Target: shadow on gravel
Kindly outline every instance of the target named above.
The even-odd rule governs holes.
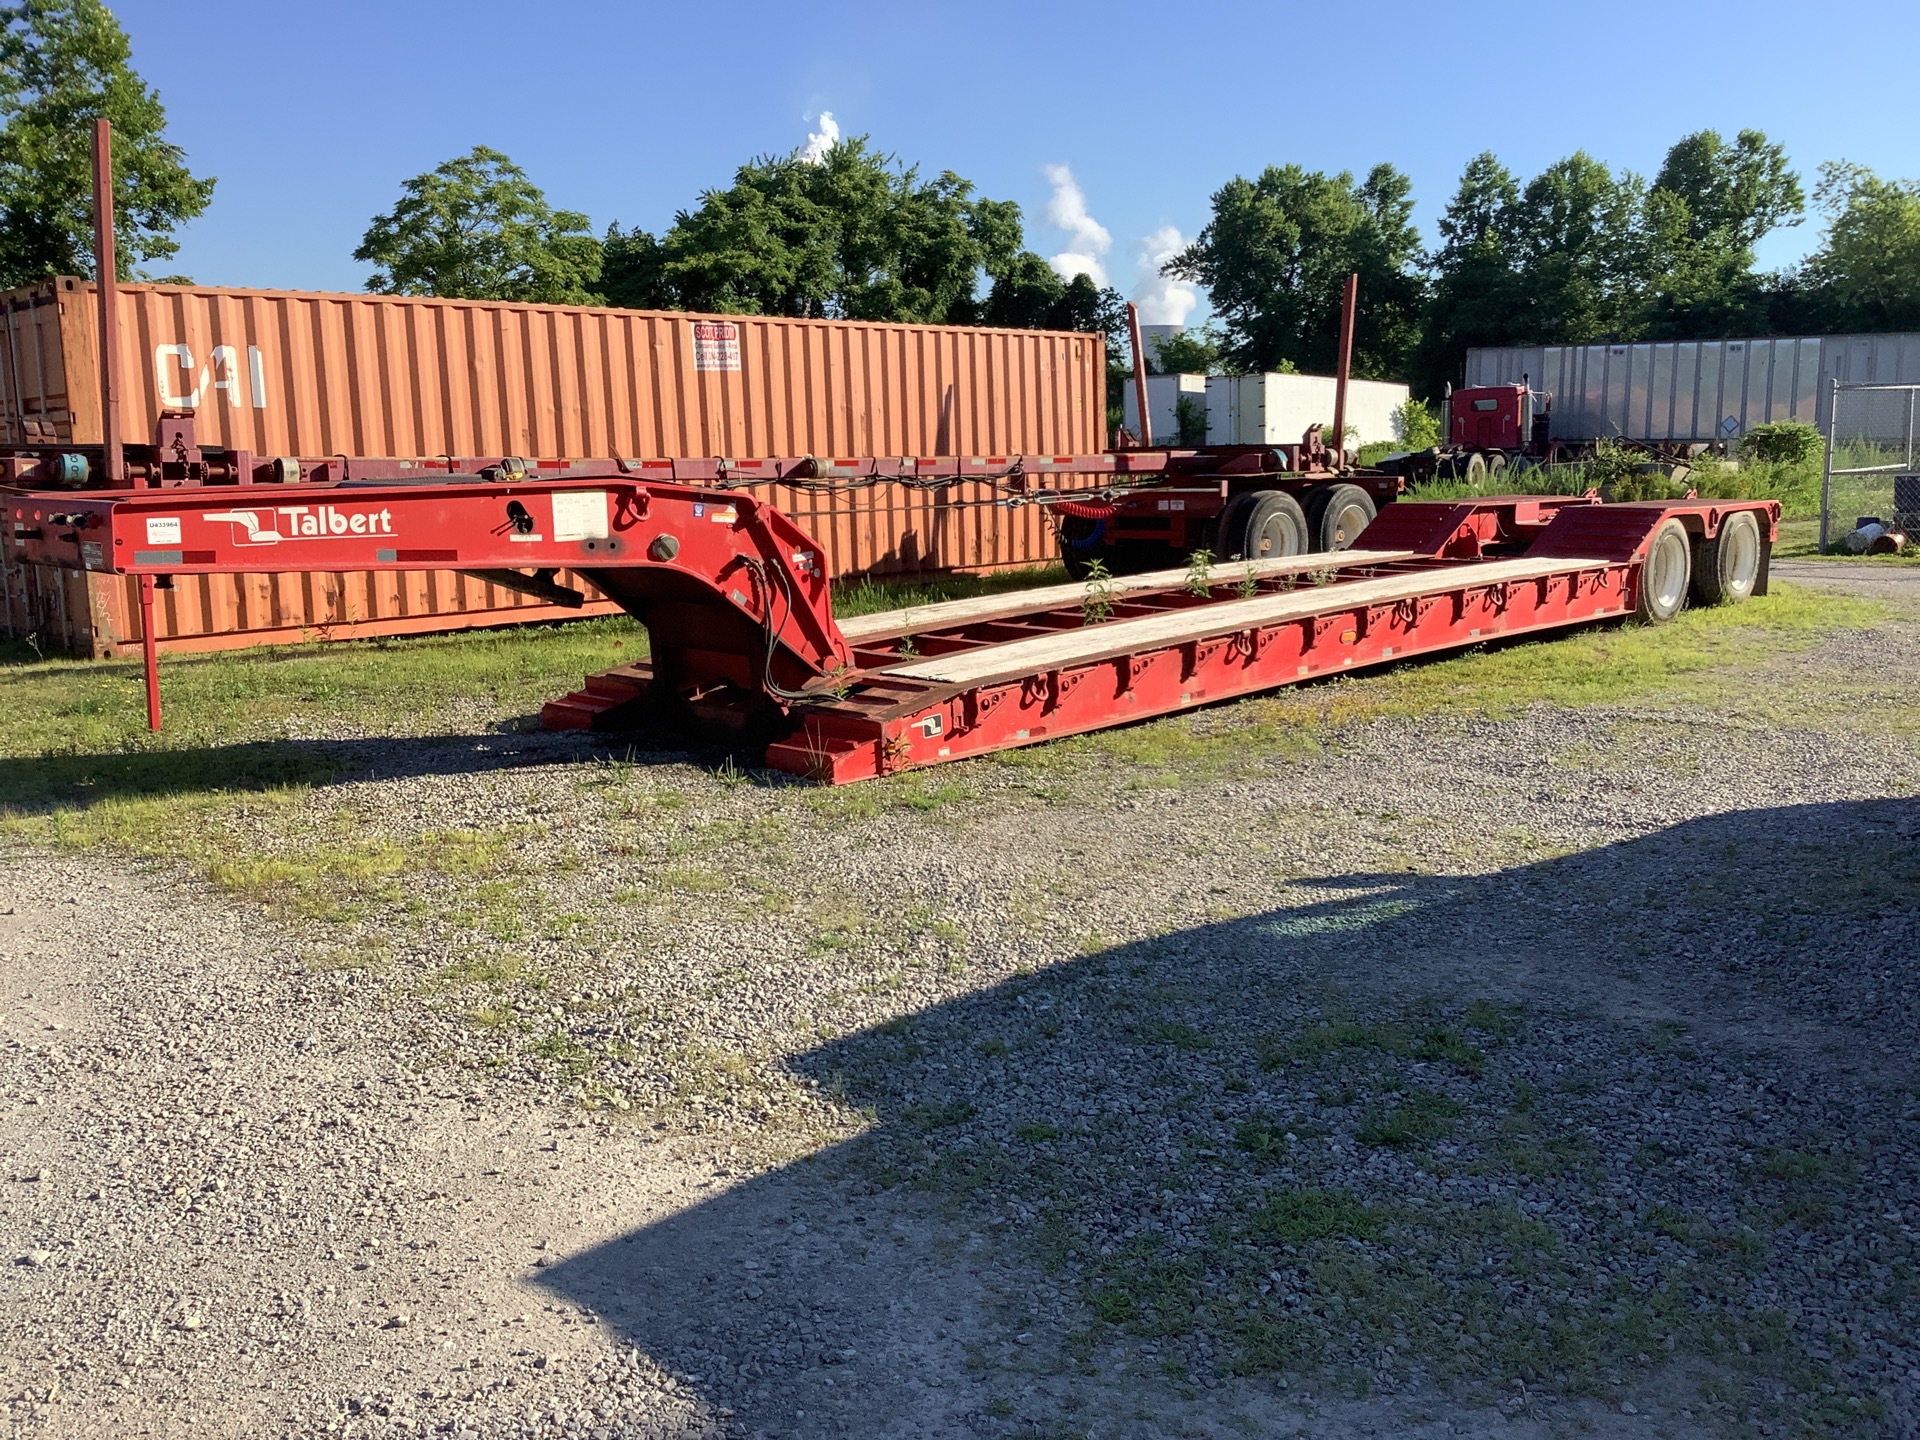
[[[642,749],[624,737],[530,732],[332,740],[279,740],[121,752],[0,758],[0,806],[19,809],[82,808],[110,800],[130,800],[445,775],[567,764],[605,757],[643,768],[693,763],[711,767],[723,761],[724,750]]]
[[[1912,1061],[1919,1036],[1920,812],[1910,800],[1741,811],[1488,876],[1350,875],[1288,882],[1302,902],[1078,958],[796,1056],[791,1068],[874,1116],[867,1135],[540,1272],[540,1284],[589,1309],[760,1435],[1148,1434],[1281,1433],[1346,1434],[1337,1408],[1314,1413],[1299,1397],[1450,1391],[1465,1405],[1502,1405],[1521,1434],[1580,1409],[1590,1433],[1725,1433],[1912,1433],[1920,1423],[1920,1219],[1911,1183],[1920,1154]]]

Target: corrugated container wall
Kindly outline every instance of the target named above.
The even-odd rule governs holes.
[[[1551,434],[1558,440],[1611,438],[1702,442],[1732,438],[1765,421],[1799,420],[1827,428],[1829,383],[1920,383],[1920,334],[1902,333],[1579,346],[1478,348],[1467,351],[1466,382],[1469,386],[1528,383],[1553,395]]]
[[[533,459],[1094,454],[1106,448],[1104,340],[1092,335],[325,294],[135,285],[123,288],[119,338],[125,438],[143,441],[162,408],[194,408],[200,443],[275,455],[426,456],[515,454]],[[316,577],[240,577],[184,604],[178,584],[168,599],[167,639],[236,643],[310,633],[395,633],[552,616],[551,608],[450,574]],[[1037,510],[993,507],[983,486],[928,495],[891,486],[838,497],[769,492],[823,543],[838,574],[996,568],[1051,559],[1051,539]],[[66,278],[0,298],[6,333],[0,361],[0,440],[23,442],[42,426],[77,444],[100,440],[96,302],[91,283]],[[64,581],[7,576],[9,627],[47,613]],[[138,637],[125,629],[126,596],[94,601],[92,654]],[[65,600],[68,631],[81,629],[81,611]]]

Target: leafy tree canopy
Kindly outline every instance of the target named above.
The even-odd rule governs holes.
[[[378,293],[560,304],[588,304],[597,299],[592,288],[602,272],[602,248],[583,213],[552,210],[543,194],[505,154],[478,145],[469,153],[404,182],[402,198],[391,211],[374,217],[353,257],[377,267],[366,288]]]
[[[1616,173],[1583,151],[1557,162],[1523,185],[1489,152],[1470,161],[1439,225],[1442,243],[1430,259],[1433,286],[1411,377],[1428,394],[1461,374],[1467,347],[1507,344],[1577,344],[1645,338],[1706,338],[1763,332],[1780,319],[1782,283],[1756,272],[1752,246],[1773,228],[1798,223],[1805,197],[1782,149],[1756,130],[1743,130],[1731,144],[1711,130],[1689,135],[1672,146],[1652,185],[1629,172]]]
[[[1064,282],[1042,257],[1025,248],[1021,212],[1015,203],[978,197],[972,184],[948,170],[928,179],[857,137],[840,141],[815,158],[795,153],[756,159],[736,172],[732,186],[703,194],[696,209],[680,212],[664,236],[610,228],[603,291],[612,303],[634,307],[927,323],[963,323],[1118,332],[1119,297],[1081,277]]]
[[[1208,327],[1164,336],[1146,341],[1149,373],[1166,374],[1224,374],[1223,343],[1219,335]]]
[[[1714,242],[1745,250],[1776,228],[1799,224],[1806,204],[1798,175],[1791,169],[1783,147],[1756,130],[1745,129],[1729,144],[1714,130],[1699,131],[1673,144],[1653,183],[1654,190],[1673,196],[1686,204],[1686,236],[1695,243]]]
[[[1276,370],[1284,360],[1308,372],[1330,372],[1337,361],[1339,297],[1346,274],[1358,272],[1362,297],[1355,338],[1355,372],[1362,375],[1388,376],[1399,372],[1414,341],[1423,288],[1408,180],[1390,165],[1380,164],[1358,183],[1347,171],[1333,176],[1292,165],[1266,168],[1255,180],[1237,176],[1213,195],[1211,219],[1195,241],[1165,266],[1165,273],[1205,285],[1224,333],[1227,359],[1247,371]]]
[[[59,274],[92,275],[96,269],[92,235],[91,150],[93,122],[103,117],[113,124],[113,172],[119,278],[136,279],[143,264],[172,256],[179,249],[173,232],[206,209],[216,182],[191,175],[180,148],[165,139],[166,115],[157,95],[132,68],[129,38],[100,0],[28,0],[0,8],[0,225],[0,289],[25,285]]]
[[[1830,219],[1822,245],[1807,261],[1802,278],[1834,329],[1879,331],[1920,328],[1920,181],[1884,180],[1866,168],[1842,161],[1823,165],[1815,201]]]

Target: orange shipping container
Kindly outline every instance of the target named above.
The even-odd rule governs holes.
[[[200,442],[270,456],[523,455],[533,459],[1086,454],[1106,448],[1104,341],[1084,334],[745,317],[353,295],[134,285],[122,289],[119,342],[124,437],[143,441],[162,408],[194,408]],[[390,634],[547,618],[568,613],[458,575],[363,575],[182,578],[162,598],[162,642],[180,649],[323,635]],[[842,496],[772,492],[822,543],[839,575],[1005,567],[1052,558],[1046,528],[1035,511],[993,507],[983,486],[930,494],[880,487]],[[83,445],[101,440],[96,299],[90,282],[62,279],[0,297],[0,444],[53,436]],[[105,654],[138,639],[137,610],[123,581],[33,575],[0,559],[6,627],[78,653]]]

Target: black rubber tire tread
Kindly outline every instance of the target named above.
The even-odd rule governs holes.
[[[1301,492],[1297,497],[1307,518],[1310,532],[1317,533],[1321,517],[1324,513],[1333,491],[1336,487],[1332,485],[1315,485]]]
[[[1247,513],[1264,491],[1245,491],[1229,498],[1216,521],[1214,551],[1219,559],[1245,559],[1240,549],[1245,537],[1245,520]]]
[[[1366,490],[1350,483],[1316,488],[1307,508],[1308,531],[1314,550],[1330,552],[1349,548],[1366,525],[1377,515],[1377,506]],[[1352,517],[1357,512],[1364,512],[1365,519],[1356,526]]]
[[[1246,513],[1239,541],[1239,553],[1232,558],[1259,560],[1306,553],[1311,548],[1311,538],[1305,513],[1292,495],[1281,491],[1255,491],[1255,502]],[[1264,532],[1275,528],[1283,532],[1279,544],[1262,549],[1259,541]],[[1288,544],[1292,548],[1278,548]]]
[[[1696,548],[1693,560],[1692,595],[1695,603],[1704,606],[1741,603],[1754,593],[1764,565],[1764,542],[1756,516],[1747,510],[1727,515],[1713,539],[1703,539]],[[1743,576],[1738,572],[1749,565],[1751,569]]]
[[[1662,624],[1672,619],[1685,607],[1691,584],[1693,545],[1684,525],[1677,519],[1668,518],[1654,533],[1637,577],[1635,611],[1637,617],[1647,624]]]

